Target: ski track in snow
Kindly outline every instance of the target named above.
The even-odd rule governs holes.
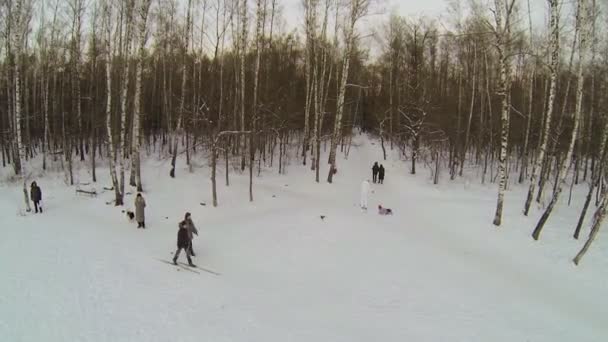
[[[23,196],[17,185],[0,185],[0,341],[449,341],[608,341],[608,240],[601,234],[579,268],[569,262],[583,242],[570,239],[587,185],[577,187],[572,207],[566,207],[567,194],[547,224],[539,242],[532,241],[529,235],[541,212],[537,206],[530,217],[520,215],[526,188],[513,185],[506,195],[504,225],[498,229],[491,224],[496,198],[496,184],[479,185],[476,177],[433,185],[422,163],[416,176],[407,174],[409,165],[397,160],[382,162],[380,146],[364,137],[356,137],[348,160],[340,160],[334,184],[325,184],[326,164],[321,165],[321,183],[316,185],[310,166],[300,166],[294,157],[286,175],[278,175],[275,168],[254,179],[254,203],[248,203],[248,172],[239,175],[231,171],[231,187],[224,187],[224,168],[218,168],[218,208],[212,208],[207,166],[188,173],[181,159],[176,180],[168,177],[167,161],[150,159],[142,171],[146,190],[146,230],[138,230],[120,210],[133,208],[133,194],[126,196],[124,209],[105,204],[114,194],[105,190],[96,198],[76,196],[72,187],[66,187],[58,175],[48,175],[37,182],[43,187],[45,214],[18,216]],[[161,263],[159,259],[170,260],[175,250],[177,223],[190,210],[201,235],[194,238],[195,264],[219,272],[220,277],[202,271],[197,274]],[[384,186],[373,184],[368,213],[358,209],[360,181],[371,178],[371,164],[378,159],[388,169]],[[101,181],[93,185],[98,191],[109,184],[107,168],[97,170]],[[379,203],[394,210],[395,216],[378,216],[375,209]],[[89,179],[84,166],[79,179]]]

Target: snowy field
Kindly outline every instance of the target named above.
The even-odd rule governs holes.
[[[418,176],[409,175],[404,161],[383,162],[387,170],[385,185],[372,185],[370,206],[384,205],[393,209],[395,216],[379,216],[373,208],[365,214],[358,207],[360,181],[369,177],[371,162],[382,159],[380,147],[364,138],[357,138],[348,160],[340,160],[335,184],[316,184],[310,170],[293,160],[286,175],[278,175],[275,168],[254,179],[254,204],[248,201],[248,175],[231,173],[231,187],[225,188],[222,168],[218,177],[219,208],[212,208],[208,167],[202,162],[189,174],[182,158],[177,180],[168,178],[169,161],[150,156],[143,170],[148,230],[139,230],[112,204],[113,192],[105,191],[95,198],[76,196],[74,187],[65,187],[62,174],[53,174],[37,179],[43,190],[45,214],[21,216],[22,194],[17,185],[0,184],[0,341],[224,341],[329,342],[382,341],[608,341],[608,232],[602,232],[578,268],[571,261],[583,242],[571,239],[586,185],[576,188],[572,208],[562,203],[551,218],[537,243],[529,237],[541,209],[535,206],[529,219],[520,215],[526,189],[513,186],[507,195],[503,227],[497,228],[491,224],[496,202],[496,184],[481,185],[471,169],[469,177],[433,186],[421,164]],[[201,233],[194,241],[196,264],[222,274],[194,273],[159,261],[170,260],[175,249],[177,224],[188,210]],[[110,184],[107,169],[98,169],[97,191]],[[126,197],[127,208],[133,209],[133,194]],[[83,165],[80,180],[90,181]]]

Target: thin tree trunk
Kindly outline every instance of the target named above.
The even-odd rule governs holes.
[[[141,165],[140,160],[141,138],[142,108],[141,109],[142,85],[142,73],[145,51],[147,24],[147,19],[151,0],[142,0],[137,12],[138,36],[139,47],[136,59],[136,73],[134,101],[133,135],[132,144],[133,151],[132,154],[133,166],[135,174],[135,179],[138,192],[142,192],[143,188],[141,178]]]
[[[173,152],[171,166],[172,164],[171,177],[175,177],[176,169],[176,164],[178,145],[178,139],[180,134],[184,133],[182,129],[183,121],[185,114],[185,107],[187,62],[187,55],[189,50],[191,25],[191,16],[192,0],[188,0],[186,23],[186,30],[183,39],[184,40],[183,47],[183,58],[181,68],[181,84],[180,107],[178,114],[176,127],[173,138]]]
[[[558,174],[557,187],[549,204],[535,228],[532,235],[535,240],[538,240],[543,227],[556,205],[566,180],[568,169],[571,163],[579,129],[581,112],[582,111],[583,91],[584,80],[583,75],[583,68],[587,45],[587,35],[586,0],[579,0],[580,9],[577,20],[581,28],[580,32],[578,52],[579,61],[576,79],[577,79],[576,106],[573,120],[574,124],[568,150],[566,156],[561,165],[561,170],[558,168]]]
[[[557,0],[549,0],[551,16],[550,23],[551,35],[550,44],[551,58],[551,62],[549,67],[550,71],[550,77],[549,96],[545,116],[544,132],[541,132],[541,142],[537,158],[532,168],[532,173],[529,187],[524,209],[524,215],[528,215],[534,194],[537,180],[538,172],[542,172],[542,168],[543,162],[546,157],[548,140],[550,136],[550,132],[556,89],[557,75],[559,59],[559,17]]]
[[[114,136],[112,130],[112,63],[113,56],[112,41],[112,27],[111,29],[112,11],[111,4],[108,2],[104,4],[104,17],[106,33],[105,37],[106,59],[106,127],[108,139],[108,149],[110,153],[109,161],[110,167],[110,173],[115,193],[115,205],[119,206],[123,205],[123,193],[121,192],[115,166],[115,161],[121,158],[120,153],[120,148],[116,148],[114,140]]]
[[[494,225],[500,226],[502,222],[502,214],[504,202],[504,195],[507,185],[507,159],[509,131],[510,101],[509,90],[510,78],[510,67],[508,45],[510,38],[510,10],[505,5],[502,0],[495,0],[496,7],[495,9],[497,47],[500,75],[499,86],[497,93],[501,98],[501,145],[499,159],[499,173],[500,177],[496,212],[493,223]],[[502,15],[503,9],[506,11],[504,28],[502,22]]]
[[[473,72],[473,82],[471,90],[471,97],[469,115],[467,122],[467,126],[466,128],[465,135],[464,148],[462,152],[461,159],[459,176],[463,177],[463,172],[464,164],[469,146],[470,132],[473,114],[474,106],[476,85],[477,75],[477,48],[475,45],[474,49]]]

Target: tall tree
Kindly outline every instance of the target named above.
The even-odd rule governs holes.
[[[573,117],[573,126],[570,140],[566,156],[561,167],[558,171],[558,183],[551,200],[537,224],[532,235],[535,240],[538,240],[541,232],[546,222],[558,201],[567,177],[567,172],[572,161],[574,149],[577,139],[579,131],[581,113],[582,109],[584,80],[583,73],[583,67],[586,59],[587,49],[588,30],[587,26],[588,20],[588,10],[586,0],[579,0],[580,11],[578,11],[576,21],[579,22],[580,29],[578,49],[578,62],[576,78],[577,82],[575,110]]]
[[[136,60],[136,74],[135,85],[134,104],[133,135],[132,144],[133,148],[132,157],[136,181],[137,191],[141,192],[143,189],[141,178],[140,152],[141,144],[141,138],[142,112],[141,104],[142,90],[142,72],[145,54],[145,47],[147,39],[147,26],[148,16],[151,0],[140,0],[139,6],[137,10],[138,40],[139,45]]]
[[[365,15],[369,6],[369,0],[351,0],[349,4],[349,12],[348,21],[344,26],[344,34],[345,44],[342,59],[342,64],[341,77],[339,83],[336,107],[336,112],[331,143],[329,159],[330,168],[327,181],[332,184],[333,176],[337,170],[336,158],[337,146],[341,138],[342,126],[342,119],[344,111],[345,95],[349,72],[350,61],[353,53],[353,49],[356,37],[355,26],[358,20]]]
[[[121,191],[115,165],[116,160],[121,159],[121,148],[117,148],[112,129],[112,78],[113,68],[114,46],[112,43],[113,32],[112,27],[113,7],[110,1],[106,1],[104,4],[104,25],[105,33],[104,37],[106,68],[106,126],[108,141],[108,149],[110,153],[109,159],[110,173],[115,194],[115,205],[118,206],[123,205],[123,192]]]
[[[511,38],[511,17],[515,2],[514,0],[509,3],[502,0],[495,0],[495,20],[496,24],[494,33],[496,38],[496,47],[498,55],[499,73],[499,80],[497,94],[501,100],[501,142],[499,160],[499,186],[496,213],[494,219],[493,224],[497,226],[501,226],[504,201],[504,195],[507,185],[507,158],[509,134],[510,108],[510,95],[511,69],[509,45]]]
[[[175,173],[179,135],[183,133],[182,130],[183,122],[185,114],[185,110],[187,71],[187,57],[189,50],[192,25],[192,17],[191,13],[192,9],[192,0],[188,0],[186,20],[186,28],[182,37],[182,53],[181,76],[181,89],[179,110],[178,112],[176,128],[173,137],[173,152],[171,164],[172,166],[171,177],[175,177]]]
[[[15,0],[10,9],[10,46],[13,53],[13,76],[14,112],[13,119],[15,123],[16,149],[18,164],[16,170],[22,181],[25,205],[28,212],[31,210],[26,182],[28,178],[28,174],[25,159],[25,150],[26,148],[24,144],[22,122],[23,117],[21,92],[22,82],[21,66],[22,56],[29,29],[29,19],[31,12],[31,4],[23,0]]]

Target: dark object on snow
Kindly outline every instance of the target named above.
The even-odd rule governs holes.
[[[76,189],[76,194],[81,194],[91,196],[91,197],[95,197],[97,195],[96,191],[92,190],[90,190]]]
[[[103,189],[108,191],[112,191],[115,189],[112,187],[108,187],[110,188],[106,187],[103,187]]]
[[[200,205],[202,206],[206,206],[206,203],[205,202],[201,202]]]
[[[380,204],[378,207],[378,211],[379,215],[393,215],[392,209],[388,208],[383,208]]]
[[[38,212],[42,213],[42,206],[41,208],[40,203],[42,200],[42,193],[41,189],[37,184],[35,181],[31,183],[30,197],[33,202],[35,207],[35,213],[39,213]]]
[[[326,216],[324,215],[320,215],[321,220],[324,220]]]
[[[188,211],[185,215],[184,221],[182,221],[185,226],[186,230],[187,228],[188,235],[190,242],[190,247],[189,249],[190,255],[195,256],[194,251],[193,253],[192,243],[193,235],[198,235],[198,231],[195,226],[191,218],[191,215]]]
[[[175,170],[173,167],[170,171],[170,176],[171,178],[175,178]]]
[[[191,268],[193,267],[197,267],[195,265],[188,267],[186,264],[174,262],[170,262],[166,260],[158,259],[160,261],[167,264],[177,266],[177,268],[178,272],[181,269],[185,270],[198,274],[200,274],[201,273],[195,270]]]
[[[180,248],[188,248],[190,244],[190,239],[188,233],[188,231],[184,222],[185,221],[183,221],[179,223],[179,228],[177,238],[177,247]]]
[[[378,180],[380,184],[383,184],[384,179],[385,175],[385,169],[382,164],[381,164],[378,171]]]
[[[372,168],[373,179],[373,183],[375,183],[377,182],[378,172],[379,174],[379,169],[378,162],[375,162]]]
[[[188,229],[187,231],[185,220],[179,223],[179,228],[177,238],[177,249],[174,255],[173,262],[177,266],[177,260],[182,249],[186,251],[186,255],[188,262],[190,266],[194,266],[191,259],[190,255],[191,241],[189,238]]]
[[[133,220],[135,216],[135,215],[132,211],[128,211],[127,210],[126,215],[130,221],[134,221]]]
[[[272,195],[272,198],[276,198],[276,195]]]
[[[135,200],[135,217],[138,224],[138,228],[141,228],[145,229],[145,210],[146,204],[145,200],[141,194],[142,193],[138,193]]]

